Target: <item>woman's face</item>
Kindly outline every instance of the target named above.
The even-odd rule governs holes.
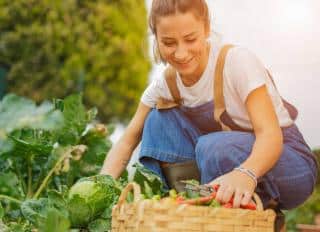
[[[188,77],[197,77],[201,75],[207,63],[208,58],[207,51],[208,46],[206,41],[208,37],[209,31],[204,22],[196,18],[193,13],[189,12],[190,13],[179,13],[168,16],[164,16],[158,19],[156,27],[157,29],[157,40],[160,54],[163,59],[171,65],[179,72],[181,76]]]

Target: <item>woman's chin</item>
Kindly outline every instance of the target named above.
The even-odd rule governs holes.
[[[193,74],[194,74],[195,71],[194,68],[190,67],[186,68],[186,67],[183,68],[179,67],[175,69],[179,72],[180,75],[185,76],[189,76]]]

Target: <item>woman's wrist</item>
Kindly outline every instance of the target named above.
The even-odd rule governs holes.
[[[241,165],[233,169],[235,170],[243,173],[250,177],[254,182],[255,183],[255,187],[257,187],[258,182],[257,177],[254,172],[248,169],[241,166]]]

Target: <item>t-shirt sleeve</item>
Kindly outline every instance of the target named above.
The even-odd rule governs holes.
[[[155,108],[158,101],[160,97],[167,99],[171,99],[171,96],[169,92],[168,93],[168,88],[164,79],[165,78],[161,76],[160,78],[157,78],[153,80],[147,88],[146,88],[141,97],[141,102],[148,106],[152,108]]]
[[[248,96],[252,91],[266,84],[267,77],[267,73],[265,67],[261,62],[253,53],[248,50],[244,48],[239,47],[235,47],[229,51],[229,53],[227,56],[225,65],[224,74],[227,78],[228,83],[235,89],[242,102],[245,103]]]

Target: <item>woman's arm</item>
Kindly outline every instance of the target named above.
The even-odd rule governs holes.
[[[111,149],[107,155],[102,168],[99,174],[108,174],[115,178],[118,178],[126,167],[131,157],[132,153],[138,144],[140,142],[144,124],[146,118],[151,109],[151,108],[147,106],[140,102],[136,112],[125,131],[123,135],[120,139]]]
[[[262,176],[273,167],[278,160],[282,152],[283,138],[281,129],[269,94],[265,85],[253,91],[248,97],[246,101],[246,106],[251,122],[253,126],[254,132],[256,139],[254,144],[250,155],[246,161],[242,165],[243,167],[248,169],[254,172],[257,177],[261,177]]]
[[[275,165],[281,154],[283,141],[282,133],[272,102],[265,85],[264,85],[252,91],[248,96],[245,103],[254,131],[256,139],[251,152],[247,160],[241,164],[241,166],[250,170],[258,177],[262,176]],[[234,199],[233,206],[236,208],[241,205],[245,205],[249,203],[256,186],[252,178],[246,174],[235,170],[225,174],[211,182],[211,184],[219,183],[220,187],[217,193],[216,199],[221,202],[228,202],[234,194]]]

